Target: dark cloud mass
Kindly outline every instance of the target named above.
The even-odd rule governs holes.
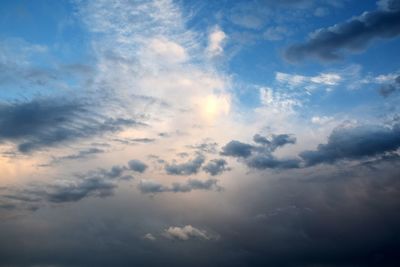
[[[359,159],[366,157],[373,156],[397,150],[400,146],[400,125],[396,123],[393,127],[375,126],[360,126],[348,128],[344,127],[335,129],[329,137],[327,144],[320,144],[316,150],[300,152],[300,157],[305,161],[306,166],[310,166],[322,163],[333,163],[339,160],[348,159]]]
[[[234,157],[243,159],[243,161],[248,167],[261,170],[266,169],[286,169],[299,168],[301,161],[295,158],[279,159],[272,154],[275,150],[288,144],[295,144],[297,139],[293,136],[288,134],[271,135],[269,138],[257,134],[252,138],[256,145],[251,145],[234,140],[230,142],[222,148],[221,155]]]
[[[301,61],[307,58],[315,58],[327,61],[336,60],[342,58],[341,50],[346,50],[351,52],[363,50],[375,39],[379,38],[384,39],[394,38],[400,34],[400,12],[398,0],[382,1],[388,3],[380,5],[387,8],[364,13],[347,21],[328,28],[322,28],[313,33],[309,39],[305,43],[292,45],[285,52],[285,58],[293,62]]]
[[[167,174],[174,175],[190,175],[195,174],[197,173],[204,162],[206,157],[202,156],[204,155],[198,154],[195,158],[187,162],[179,164],[174,163],[172,164],[167,164],[165,167]]]
[[[227,162],[223,159],[216,159],[209,161],[203,168],[203,170],[213,176],[218,175],[224,172],[225,171],[229,171],[230,169],[231,168],[227,167]]]
[[[128,163],[128,167],[132,170],[141,173],[145,172],[145,171],[148,167],[147,165],[139,160],[130,160]]]
[[[222,150],[221,155],[228,156],[237,157],[241,157],[246,158],[250,156],[252,152],[253,148],[254,147],[248,144],[238,141],[234,140],[232,141],[231,141],[222,148]]]
[[[88,105],[83,102],[58,98],[52,99],[37,99],[25,102],[7,103],[0,103],[0,142],[10,141],[17,145],[19,152],[28,153],[41,148],[58,145],[63,142],[81,138],[86,138],[109,132],[119,131],[124,127],[131,126],[144,125],[132,119],[118,118],[105,118],[92,112],[88,109]]]

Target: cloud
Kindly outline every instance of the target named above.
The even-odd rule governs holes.
[[[75,174],[69,179],[55,179],[50,183],[40,183],[29,185],[21,189],[14,189],[10,188],[10,193],[2,196],[3,198],[16,202],[14,207],[19,208],[29,205],[35,204],[37,208],[47,202],[54,203],[59,203],[76,202],[88,197],[97,197],[102,198],[112,196],[116,187],[118,182],[129,180],[134,177],[125,174],[127,168],[122,166],[112,166],[109,170],[103,169],[94,170],[81,174]]]
[[[368,125],[352,127],[341,127],[334,130],[329,137],[327,143],[318,145],[317,150],[304,151],[300,153],[300,157],[305,161],[306,166],[311,166],[323,163],[333,163],[340,160],[349,159],[360,159],[373,156],[380,155],[386,152],[392,152],[396,150],[400,147],[400,125],[396,124],[393,127],[389,127],[374,125]]]
[[[320,73],[319,75],[313,76],[294,75],[280,72],[276,72],[276,74],[275,78],[278,82],[283,83],[289,84],[291,86],[300,86],[306,84],[310,84],[331,86],[335,86],[339,84],[342,79],[342,77],[337,73]]]
[[[145,57],[149,56],[148,60],[157,60],[160,64],[160,61],[169,64],[184,62],[189,59],[186,51],[184,47],[177,43],[173,41],[169,40],[165,38],[155,38],[149,41],[149,55],[145,55]]]
[[[195,174],[197,173],[204,162],[206,157],[202,156],[204,155],[198,154],[195,158],[187,162],[179,164],[167,164],[165,167],[167,174],[174,175],[190,175]]]
[[[329,123],[333,121],[334,119],[333,117],[329,116],[313,116],[311,119],[311,121],[313,124],[324,125]]]
[[[197,150],[201,152],[214,154],[217,153],[217,149],[218,145],[216,142],[204,142],[199,144],[187,146],[190,148],[196,149]]]
[[[187,241],[191,239],[206,240],[212,240],[216,239],[216,236],[214,235],[209,234],[207,231],[196,228],[190,225],[187,225],[183,227],[168,227],[170,228],[164,230],[163,235],[166,238],[172,240]]]
[[[260,154],[252,157],[247,160],[246,163],[248,167],[261,170],[266,169],[288,169],[299,168],[300,166],[300,160],[296,159],[278,159],[271,155],[264,155]]]
[[[236,140],[232,140],[223,147],[222,146],[222,150],[221,155],[227,156],[238,157],[246,158],[250,156],[254,147],[253,146]]]
[[[96,148],[97,147],[94,147],[90,148],[81,150],[77,153],[59,157],[53,157],[51,163],[58,163],[64,160],[69,160],[84,159],[89,157],[90,156],[103,153],[106,152],[102,149]]]
[[[190,192],[194,190],[203,190],[210,191],[212,190],[217,191],[221,191],[222,187],[218,185],[218,180],[214,179],[208,179],[204,181],[199,180],[195,179],[190,179],[184,183],[174,183],[170,186],[165,186],[155,181],[146,179],[142,179],[139,184],[138,188],[141,193],[148,194],[153,194],[166,192],[181,193],[185,193]]]
[[[396,0],[379,0],[377,4],[380,8],[386,11],[396,11],[400,10],[400,1]]]
[[[339,60],[342,56],[341,51],[356,52],[364,49],[375,39],[387,39],[397,37],[400,33],[400,12],[398,0],[391,1],[381,1],[381,6],[385,3],[389,3],[386,8],[369,12],[365,12],[361,15],[353,18],[345,22],[327,28],[323,28],[315,31],[305,43],[293,45],[286,49],[284,55],[286,59],[292,62],[298,62],[308,58],[314,58],[326,61]]]
[[[224,43],[227,38],[226,34],[219,28],[221,27],[216,26],[211,32],[209,35],[209,43],[207,48],[207,52],[210,57],[214,57],[222,54],[223,52],[223,47]]]
[[[45,147],[56,146],[63,142],[81,138],[85,138],[103,134],[109,132],[121,131],[124,127],[143,125],[143,124],[132,119],[128,118],[105,118],[88,110],[88,104],[73,99],[67,100],[59,98],[55,98],[49,99],[41,98],[29,101],[12,103],[0,103],[0,141],[10,141],[17,145],[19,152],[28,153]]]
[[[400,91],[400,75],[389,81],[391,83],[388,83],[381,85],[378,91],[380,95],[384,96],[382,97],[387,97],[391,95],[396,92]]]
[[[287,93],[278,91],[273,89],[269,87],[259,87],[260,97],[260,101],[269,112],[271,111],[276,114],[278,113],[283,114],[293,114],[296,107],[300,107],[302,104],[300,100],[294,97]]]
[[[227,162],[223,159],[214,159],[210,161],[203,167],[203,170],[213,176],[218,175],[224,172],[225,171],[229,171],[230,169],[231,168],[227,167]]]
[[[76,182],[67,182],[62,184],[54,185],[50,186],[45,194],[45,198],[50,202],[58,203],[71,202],[75,202],[87,197],[91,196],[96,197],[107,197],[113,195],[114,190],[116,185],[99,177],[92,177]],[[41,192],[36,192],[39,194]]]
[[[144,163],[139,160],[130,160],[128,163],[128,165],[129,169],[130,169],[137,172],[142,173],[149,167]]]
[[[263,145],[261,150],[262,150],[266,148],[270,151],[274,151],[278,148],[284,146],[288,144],[295,144],[297,139],[293,136],[288,134],[280,134],[276,135],[274,134],[268,139],[265,137],[258,134],[254,135],[253,140],[255,143]],[[259,147],[255,149],[260,149],[260,147]]]
[[[148,233],[144,235],[143,238],[144,239],[152,241],[155,241],[156,240],[156,236],[155,238],[151,233]]]
[[[287,159],[278,159],[272,154],[275,150],[288,144],[295,144],[297,139],[293,136],[288,134],[271,135],[269,138],[257,134],[253,136],[253,140],[257,145],[251,145],[234,140],[230,142],[222,148],[221,155],[229,156],[243,159],[243,161],[248,167],[261,170],[266,169],[283,169],[300,168],[300,160],[295,158]]]

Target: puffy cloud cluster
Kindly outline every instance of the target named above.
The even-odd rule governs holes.
[[[171,164],[167,164],[165,167],[167,174],[174,175],[190,175],[195,174],[198,172],[205,160],[205,158],[202,154],[198,154],[195,158],[187,162],[179,164],[175,163]]]
[[[227,167],[227,163],[226,160],[222,159],[216,159],[209,161],[203,168],[203,170],[213,176],[218,175],[224,172],[225,171],[229,171],[230,169],[231,168]]]
[[[240,141],[233,140],[228,143],[222,148],[221,155],[234,157],[243,159],[243,160],[248,167],[258,169],[284,169],[299,168],[300,161],[296,158],[278,159],[272,154],[275,150],[288,144],[293,144],[296,142],[296,138],[290,135],[286,134],[273,135],[269,138],[257,134],[253,137],[253,141],[257,144],[254,145],[240,142]]]

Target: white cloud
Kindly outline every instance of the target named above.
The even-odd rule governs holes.
[[[211,240],[219,238],[206,232],[205,230],[201,230],[190,225],[187,225],[183,227],[170,227],[163,232],[163,236],[167,238],[167,239],[176,240],[186,241],[190,239]]]
[[[334,119],[333,117],[327,116],[315,116],[311,118],[311,122],[315,124],[322,125],[324,125],[333,121]]]
[[[157,239],[150,233],[148,233],[144,235],[143,238],[144,239],[151,241],[155,241]]]
[[[307,84],[322,85],[331,86],[335,86],[339,84],[342,80],[342,78],[340,74],[336,73],[322,73],[318,75],[314,76],[308,76],[288,74],[289,73],[276,72],[276,74],[275,78],[278,82],[283,83],[289,84],[289,85],[294,87]]]
[[[260,99],[262,104],[267,108],[274,113],[279,113],[284,112],[282,113],[290,114],[294,112],[294,108],[300,106],[301,106],[301,102],[298,100],[288,95],[289,94],[274,92],[273,88],[267,87],[262,87],[258,90],[260,90]]]
[[[163,60],[169,63],[178,63],[186,61],[188,57],[187,53],[184,47],[175,42],[169,40],[165,38],[155,38],[151,40],[148,48],[148,52],[149,52],[151,57],[155,60]]]
[[[224,43],[227,38],[226,34],[221,30],[219,26],[216,26],[211,32],[209,35],[208,39],[209,43],[208,42],[207,52],[210,57],[217,56],[222,54],[224,50],[223,47]]]

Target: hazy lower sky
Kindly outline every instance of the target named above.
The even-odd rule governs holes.
[[[67,267],[181,266],[230,267],[356,267],[361,266],[392,267],[400,265],[400,107],[400,0],[206,0],[95,0],[91,1],[1,0],[0,5],[0,266]]]

